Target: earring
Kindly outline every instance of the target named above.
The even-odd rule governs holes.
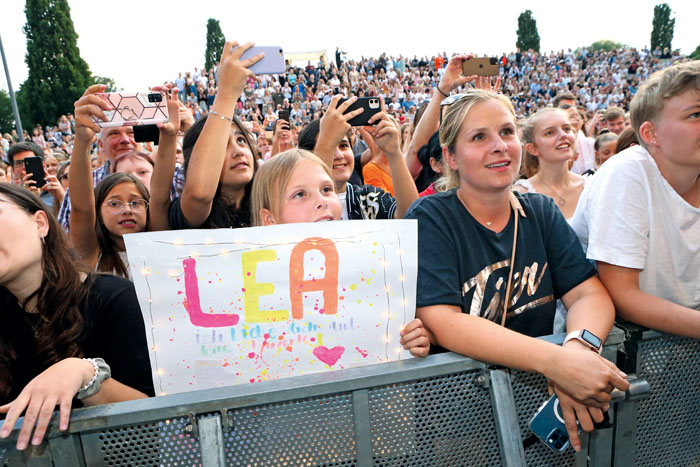
[[[45,235],[41,235],[40,237],[41,239],[43,244],[45,245]]]

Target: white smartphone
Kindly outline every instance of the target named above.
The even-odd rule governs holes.
[[[166,101],[164,95],[159,92],[149,92],[147,93],[99,93],[96,95],[108,102],[113,106],[113,110],[103,111],[107,118],[106,122],[94,117],[93,120],[102,128],[112,127],[131,126],[155,124],[168,121],[168,110]]]

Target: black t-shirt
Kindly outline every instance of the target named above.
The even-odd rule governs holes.
[[[250,212],[241,210],[237,212],[232,212],[228,220],[230,222],[226,225],[213,225],[212,217],[212,213],[215,207],[213,206],[209,216],[200,226],[196,227],[191,226],[187,221],[182,210],[181,203],[181,196],[171,202],[168,212],[168,222],[170,230],[178,230],[198,228],[199,229],[224,228],[238,228],[250,226]]]
[[[150,396],[154,396],[154,391],[144,323],[133,284],[128,280],[110,275],[96,274],[88,295],[79,308],[85,319],[85,325],[78,343],[86,358],[103,358],[110,367],[114,379]],[[13,333],[17,358],[9,367],[13,379],[11,392],[7,400],[0,400],[0,405],[14,400],[26,385],[35,377],[48,368],[35,354],[34,332],[31,327],[39,324],[39,316],[25,313],[19,306],[16,299],[4,290],[0,298],[0,307],[3,311],[3,322],[12,322]],[[81,406],[77,399],[73,401],[75,407]]]
[[[393,219],[396,208],[396,200],[391,194],[371,185],[355,185],[348,183],[346,186],[346,206],[349,220],[378,219]]]
[[[503,231],[496,233],[479,224],[464,207],[454,189],[418,199],[404,216],[409,219],[418,219],[418,260],[417,308],[439,304],[459,306],[463,312],[489,319],[500,324],[510,265],[514,227],[513,213]],[[533,337],[552,334],[557,299],[576,286],[594,275],[595,271],[586,258],[576,236],[551,198],[538,194],[517,194],[526,215],[520,218],[513,276],[512,294],[513,300],[508,309],[506,327]]]

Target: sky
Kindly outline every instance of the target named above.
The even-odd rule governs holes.
[[[242,42],[252,41],[261,46],[282,46],[288,53],[325,49],[332,58],[338,45],[349,57],[378,56],[383,52],[391,55],[418,56],[461,52],[494,55],[515,50],[518,15],[526,9],[532,10],[540,34],[542,51],[559,50],[588,45],[597,40],[608,39],[640,48],[649,45],[654,6],[658,1],[637,0],[632,8],[630,2],[593,0],[567,3],[538,0],[502,0],[498,2],[450,2],[354,0],[347,2],[308,0],[298,3],[274,0],[261,1],[169,0],[69,0],[80,51],[94,75],[112,77],[124,91],[143,91],[151,86],[176,79],[178,73],[203,67],[206,44],[206,25],[208,18],[218,19],[226,39]],[[0,29],[13,87],[16,91],[29,74],[25,63],[26,39],[21,29],[26,22],[23,0],[2,0]],[[700,1],[673,0],[669,3],[676,19],[673,47],[688,55],[700,44]],[[0,77],[0,88],[8,89],[4,72]]]

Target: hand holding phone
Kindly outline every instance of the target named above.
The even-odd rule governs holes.
[[[529,422],[530,429],[535,435],[551,449],[557,452],[562,452],[571,445],[561,410],[558,397],[555,394],[550,397],[540,408]]]
[[[27,157],[23,160],[26,174],[31,174],[29,180],[35,181],[34,187],[39,188],[43,187],[45,183],[45,175],[42,158],[35,156]]]
[[[169,114],[166,102],[161,92],[150,92],[148,93],[98,93],[96,95],[111,105],[112,109],[103,111],[106,117],[105,121],[94,116],[92,118],[101,128],[146,125],[153,125],[167,122]]]
[[[248,68],[257,75],[262,74],[284,74],[286,70],[283,48],[279,46],[255,46],[245,51],[241,57],[241,61],[252,58],[261,53],[264,53],[264,57],[256,63]]]
[[[499,62],[497,57],[472,57],[463,61],[462,70],[462,74],[465,76],[470,76],[474,75],[481,76],[495,76],[499,74],[500,70]]]
[[[347,121],[349,124],[354,127],[369,125],[369,121],[372,116],[381,112],[381,102],[379,97],[360,97],[345,110],[343,114],[347,114],[355,110],[362,108],[363,112]],[[348,100],[343,98],[339,102],[339,106]],[[371,124],[376,124],[380,121],[376,121]]]

